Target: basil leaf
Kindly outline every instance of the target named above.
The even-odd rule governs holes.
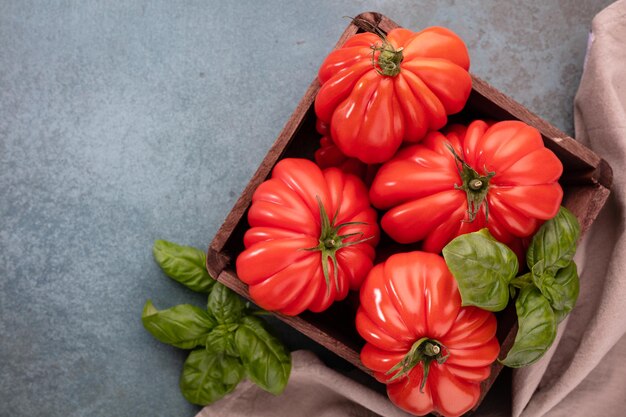
[[[178,305],[169,309],[158,311],[149,299],[145,305],[142,314],[142,321],[144,328],[150,332],[157,340],[184,349],[191,349],[197,346],[205,344],[207,337],[216,324],[215,320],[209,315],[207,311],[191,305]]]
[[[274,394],[280,394],[284,389],[288,381],[291,369],[291,355],[282,344],[264,328],[262,321],[252,316],[245,316],[235,334],[235,342],[244,367],[249,378],[264,390]]]
[[[244,301],[235,293],[222,284],[218,282],[214,286],[209,296],[207,307],[209,312],[214,316],[218,323],[223,324],[235,323],[241,318],[246,308]]]
[[[220,325],[213,329],[206,339],[206,350],[213,352],[223,352],[229,356],[238,357],[239,354],[235,344],[235,331],[238,327],[237,323],[236,324]]]
[[[158,240],[154,242],[153,250],[153,254],[156,261],[162,269],[169,277],[182,284],[194,291],[204,293],[209,293],[215,282],[209,275],[206,269],[206,257],[205,253],[195,248],[187,246],[183,246],[170,242],[162,240]]]
[[[529,365],[539,360],[552,344],[556,336],[557,325],[555,315],[548,300],[544,297],[538,289],[532,285],[528,285],[522,288],[516,302],[516,306],[519,328],[513,345],[506,358],[500,362],[504,365],[515,368]]]
[[[486,228],[476,232],[460,235],[443,248],[443,255],[450,271],[456,279],[464,306],[476,306],[482,309],[495,312],[503,310],[508,304],[510,292],[509,283],[515,276],[518,270],[518,262],[517,257],[513,251],[505,245],[495,240],[489,233]]]
[[[551,305],[557,316],[557,323],[561,322],[574,307],[579,293],[579,281],[576,264],[571,261],[565,268],[561,269],[557,272],[556,276],[546,275],[539,277],[533,276],[534,283],[545,297],[549,300]]]
[[[554,276],[558,270],[567,266],[573,258],[576,248],[576,243],[580,235],[580,226],[577,219],[570,211],[562,206],[556,216],[552,219],[547,221],[542,225],[534,236],[528,249],[526,259],[529,268],[535,276],[540,277],[546,274]]]
[[[180,382],[180,388],[183,395],[189,402],[199,405],[205,405],[210,404],[220,399],[227,394],[233,391],[244,376],[245,372],[239,360],[230,356],[223,354],[215,353],[202,349],[192,351],[188,357],[184,364]]]

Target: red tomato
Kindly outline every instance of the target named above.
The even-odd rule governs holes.
[[[373,371],[376,378],[387,385],[387,393],[392,402],[404,410],[417,415],[437,412],[445,416],[458,416],[470,410],[478,401],[480,394],[480,383],[490,375],[490,366],[499,354],[499,345],[495,336],[497,323],[494,314],[474,307],[462,307],[458,287],[441,256],[423,252],[411,252],[392,255],[386,262],[377,265],[370,271],[360,291],[361,304],[357,313],[356,322],[357,330],[367,342],[361,352],[361,359],[364,365]]]
[[[403,141],[416,142],[423,138],[427,131],[441,129],[446,123],[448,114],[459,112],[464,106],[470,94],[472,81],[468,72],[469,60],[467,48],[461,39],[450,30],[439,27],[431,27],[417,33],[401,28],[391,30],[385,38],[372,33],[363,33],[352,36],[341,48],[335,50],[325,59],[317,75],[322,85],[315,101],[315,110],[318,118],[331,126],[331,137],[344,154],[355,157],[368,164],[384,162],[393,156]]]
[[[422,143],[402,149],[395,157],[380,168],[370,190],[371,203],[377,208],[389,210],[382,218],[381,226],[393,239],[401,243],[423,241],[423,250],[438,253],[454,237],[486,227],[495,238],[504,243],[512,244],[516,239],[531,236],[542,222],[555,216],[560,206],[564,191],[557,182],[562,172],[562,164],[552,151],[545,149],[540,132],[520,121],[497,122],[491,126],[482,121],[475,121],[466,128],[459,125],[452,126],[446,136],[438,132],[431,132]]]
[[[336,167],[347,173],[355,175],[365,181],[366,184],[371,184],[376,173],[378,166],[366,164],[355,158],[351,158],[342,153],[340,149],[333,143],[329,136],[329,130],[326,124],[318,120],[316,127],[318,132],[323,135],[320,141],[320,147],[315,153],[315,160],[318,166],[322,168]]]
[[[249,285],[249,291],[251,299],[264,309],[279,311],[288,315],[296,315],[307,309],[317,312],[327,309],[333,301],[344,299],[350,290],[357,290],[372,266],[379,234],[376,211],[370,206],[365,185],[356,177],[332,168],[323,171],[311,161],[303,159],[284,159],[275,166],[271,178],[260,185],[254,193],[247,219],[251,227],[244,235],[245,250],[238,256],[236,263],[237,274],[241,280]]]
[[[336,167],[345,172],[358,176],[359,178],[363,178],[366,174],[368,165],[355,158],[351,158],[342,153],[340,149],[336,146],[328,136],[323,136],[320,141],[320,148],[315,153],[315,160],[318,166],[319,166],[323,169],[331,167]]]

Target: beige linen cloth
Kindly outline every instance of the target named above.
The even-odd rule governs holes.
[[[580,86],[575,99],[575,122],[576,138],[610,163],[614,173],[614,182],[611,195],[605,207],[583,240],[575,258],[579,269],[581,288],[577,305],[565,322],[561,324],[554,346],[541,361],[533,366],[515,371],[513,381],[513,415],[525,417],[548,416],[626,416],[626,298],[626,242],[624,238],[626,197],[626,182],[623,175],[626,169],[626,0],[620,0],[599,13],[593,20],[589,48]]]
[[[626,169],[626,0],[620,0],[603,11],[593,19],[591,40],[581,84],[575,100],[575,125],[577,138],[609,162],[615,173],[614,187],[607,205],[579,247],[576,258],[581,278],[580,296],[575,309],[560,326],[558,336],[551,350],[536,365],[513,372],[512,413],[516,417],[626,416],[626,280],[626,241],[623,237],[625,226],[626,180],[623,176]],[[293,354],[293,369],[289,384],[283,395],[277,397],[266,393],[247,381],[240,384],[233,394],[200,412],[197,417],[260,417],[406,416],[382,395],[347,378],[325,366],[309,352],[300,351]],[[511,404],[502,404],[498,407],[480,408],[473,416],[505,416],[511,408]]]

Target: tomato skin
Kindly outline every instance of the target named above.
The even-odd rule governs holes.
[[[470,94],[472,82],[469,73],[469,57],[467,49],[462,40],[450,30],[440,27],[431,27],[418,32],[400,28],[389,31],[384,42],[378,35],[371,33],[356,34],[341,47],[329,54],[319,69],[318,77],[322,85],[315,101],[315,111],[321,121],[330,125],[332,140],[346,156],[357,158],[367,164],[381,163],[391,158],[403,141],[416,142],[422,139],[428,131],[442,128],[447,123],[447,115],[459,112],[464,106]],[[402,60],[399,64],[399,74],[384,76],[374,62],[380,63],[381,47],[401,50]]]
[[[367,342],[361,352],[361,359],[364,365],[373,371],[376,378],[387,385],[387,393],[392,402],[404,410],[417,415],[437,412],[445,416],[459,416],[471,409],[477,402],[480,396],[480,383],[490,375],[490,366],[499,354],[499,345],[495,335],[497,324],[494,314],[474,307],[462,307],[457,285],[441,256],[424,252],[412,252],[392,255],[387,261],[372,268],[361,288],[360,294],[361,304],[357,313],[356,324],[357,330]],[[420,392],[423,376],[423,362],[419,363],[405,375],[393,381],[394,371],[389,371],[408,354],[413,344],[423,338],[437,340],[449,355],[441,364],[436,361],[430,362],[430,369],[422,392]]]
[[[544,146],[539,131],[520,121],[504,121],[490,125],[482,121],[474,121],[467,127],[456,125],[449,127],[447,135],[432,131],[422,143],[406,147],[379,169],[370,189],[370,198],[374,207],[387,210],[381,221],[382,228],[395,240],[401,243],[423,242],[422,250],[438,253],[454,237],[487,227],[495,239],[515,247],[521,247],[518,241],[532,235],[544,221],[555,216],[561,204],[563,192],[558,182],[563,168],[558,158]],[[491,173],[485,198],[472,221],[468,214],[468,198],[465,190],[457,189],[464,183],[459,172],[460,165],[447,145],[454,147],[455,153],[480,175]]]
[[[320,148],[316,150],[314,157],[317,164],[323,169],[331,167],[336,167],[344,172],[355,175],[363,180],[366,185],[371,185],[379,165],[368,165],[355,158],[348,157],[336,146],[330,137],[330,129],[326,124],[318,120],[316,126],[318,132],[323,135],[320,141]]]
[[[326,310],[334,301],[344,299],[350,290],[357,290],[372,266],[379,235],[376,211],[370,206],[366,186],[356,177],[333,167],[323,171],[312,162],[304,159],[287,158],[282,160],[275,166],[271,178],[260,185],[254,193],[247,219],[251,227],[244,235],[245,250],[237,257],[236,266],[238,277],[248,285],[251,299],[262,308],[290,315],[296,315],[307,309],[316,312]],[[333,262],[316,249],[320,244],[323,227],[320,215],[320,203],[331,220],[336,215],[334,226],[349,222],[362,222],[336,228],[341,246],[332,250],[337,262],[336,279]],[[330,282],[328,286],[322,266],[327,261]],[[343,238],[343,234],[358,234]],[[354,243],[365,238],[371,238],[360,243]]]

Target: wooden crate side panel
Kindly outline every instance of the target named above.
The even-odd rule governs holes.
[[[581,228],[581,236],[589,229],[605,204],[610,194],[610,190],[599,184],[593,186],[566,186],[563,204],[566,207],[578,218]]]
[[[592,174],[600,164],[600,158],[593,152],[542,119],[514,100],[500,92],[476,76],[472,75],[473,83],[473,93],[469,103],[471,107],[477,109],[480,113],[487,114],[497,120],[519,120],[535,127],[543,136],[545,145],[556,154],[563,163],[568,166],[568,176],[573,178],[569,179],[570,182],[577,181],[578,177],[587,178],[592,178]]]

